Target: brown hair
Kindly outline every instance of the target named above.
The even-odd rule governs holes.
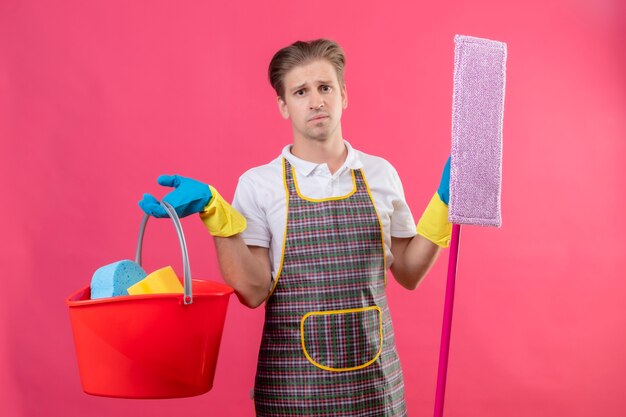
[[[335,68],[340,86],[344,87],[344,76],[345,56],[343,50],[336,42],[326,39],[318,39],[310,41],[297,41],[290,45],[279,50],[273,57],[269,65],[268,72],[269,81],[279,97],[284,100],[285,89],[283,81],[285,75],[292,69],[297,66],[304,65],[317,60],[324,59],[331,63]]]

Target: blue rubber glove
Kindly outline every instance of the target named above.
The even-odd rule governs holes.
[[[192,214],[201,212],[207,205],[213,196],[209,186],[203,183],[190,178],[183,177],[178,175],[160,175],[157,180],[159,184],[163,186],[173,187],[176,189],[168,194],[162,199],[174,207],[179,217],[184,217]],[[144,212],[154,217],[161,218],[168,217],[167,213],[156,198],[149,194],[144,194],[143,199],[139,201],[139,205]]]
[[[446,162],[437,192],[442,202],[448,205],[449,201],[450,175],[450,165],[451,157],[449,157]]]

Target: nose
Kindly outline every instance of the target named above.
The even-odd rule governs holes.
[[[310,103],[309,105],[310,109],[319,109],[324,107],[324,99],[322,95],[318,93],[315,93],[310,95]]]

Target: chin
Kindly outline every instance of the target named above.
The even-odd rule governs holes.
[[[309,139],[314,140],[320,142],[324,142],[328,140],[329,140],[330,135],[316,135],[314,136],[308,136]]]
[[[326,132],[314,132],[308,131],[310,132],[306,132],[304,136],[308,139],[318,141],[326,141],[331,136]]]

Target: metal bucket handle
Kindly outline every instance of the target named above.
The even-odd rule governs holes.
[[[161,205],[165,210],[173,222],[177,233],[182,252],[182,257],[184,273],[184,292],[183,303],[186,305],[192,304],[193,300],[192,287],[192,281],[186,244],[180,220],[174,208],[168,203],[164,201],[161,201]],[[144,234],[147,223],[150,216],[148,214],[144,214],[141,222],[136,252],[135,262],[141,266],[142,262],[142,247]]]

